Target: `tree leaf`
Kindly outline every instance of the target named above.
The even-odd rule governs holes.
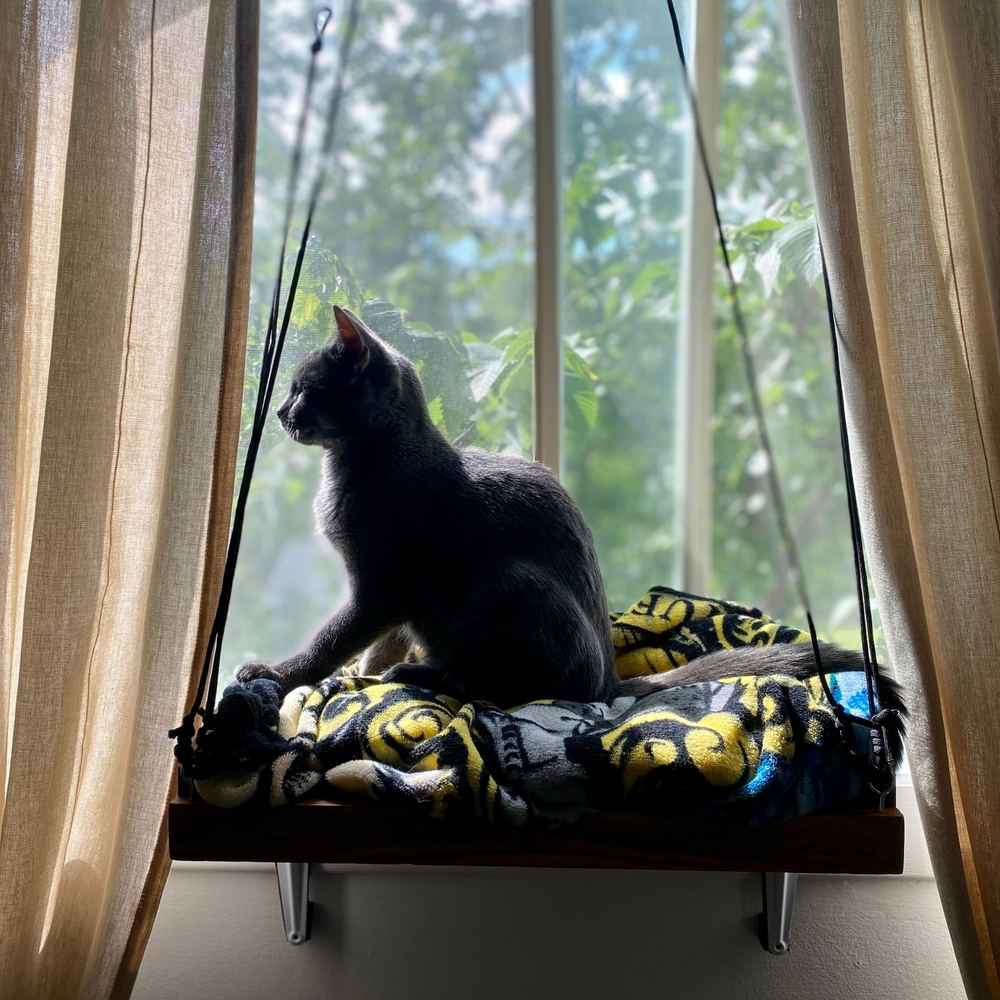
[[[763,218],[743,225],[735,229],[734,232],[741,235],[745,234],[764,233],[776,232],[781,230],[785,227],[786,223],[778,220],[767,218]]]
[[[763,252],[757,254],[754,263],[754,267],[762,277],[765,297],[769,297],[776,288],[781,266],[781,252],[776,243],[772,241]]]
[[[428,412],[434,425],[444,433],[446,432],[443,409],[442,397],[439,395],[428,403]]]
[[[598,377],[586,360],[572,345],[564,343],[564,370],[566,374],[574,375],[589,381],[597,381]]]
[[[665,261],[648,263],[640,272],[632,284],[631,289],[631,295],[633,303],[637,303],[648,296],[652,291],[655,284],[659,279],[669,276],[673,273],[673,268]]]
[[[581,390],[573,394],[573,398],[576,403],[588,426],[592,429],[596,423],[598,415],[598,399],[593,390],[588,389],[586,390]]]
[[[734,280],[738,283],[741,281],[746,271],[748,259],[747,254],[741,254],[731,261],[731,268]]]
[[[822,273],[822,263],[817,228],[814,218],[806,218],[789,223],[773,236],[773,242],[779,249],[785,266],[811,283],[815,282]]]
[[[470,364],[468,373],[470,390],[473,400],[478,403],[486,396],[502,372],[505,362],[505,352],[492,344],[476,343],[466,343],[465,348]]]
[[[296,296],[292,314],[292,321],[295,326],[300,327],[310,326],[316,321],[323,307],[322,302],[318,295],[311,292],[305,292]]]

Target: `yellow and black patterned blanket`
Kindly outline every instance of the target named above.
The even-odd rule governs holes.
[[[199,737],[200,748],[219,762],[219,773],[196,782],[199,793],[209,802],[232,807],[254,800],[279,805],[308,796],[355,792],[437,816],[460,814],[513,824],[568,822],[595,808],[642,810],[682,817],[753,823],[777,821],[853,800],[865,782],[847,754],[818,679],[803,681],[783,676],[735,678],[668,689],[642,698],[622,697],[611,703],[534,702],[508,712],[484,703],[464,704],[419,688],[384,683],[349,666],[317,686],[291,692],[279,707],[276,686],[270,680],[231,685],[224,694],[210,730]],[[624,678],[671,669],[706,653],[745,645],[808,641],[808,635],[773,622],[759,610],[656,587],[621,616],[612,616],[618,671]],[[867,708],[863,673],[829,675],[833,693],[849,711],[862,716]]]

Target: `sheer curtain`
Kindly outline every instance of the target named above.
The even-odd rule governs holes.
[[[1000,583],[1000,368],[997,337],[1000,300],[1000,7],[992,0],[789,0],[789,17],[795,67],[815,177],[818,218],[829,261],[839,324],[845,345],[845,378],[852,437],[863,493],[863,520],[890,658],[914,708],[908,752],[938,884],[969,997],[999,997],[996,962],[1000,945],[1000,746],[1000,631],[996,623]]]
[[[0,6],[0,722],[0,989],[3,998],[128,996],[168,868],[162,822],[173,773],[167,730],[179,720],[214,599],[228,523],[241,396],[252,226],[257,14],[255,0],[10,0]]]

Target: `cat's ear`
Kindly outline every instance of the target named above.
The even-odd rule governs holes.
[[[359,373],[367,366],[370,356],[370,348],[360,323],[349,313],[338,306],[334,306],[333,312],[337,328],[337,337],[345,352],[354,359],[355,371]]]

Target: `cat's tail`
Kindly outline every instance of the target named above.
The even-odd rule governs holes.
[[[641,697],[659,691],[685,685],[736,677],[775,674],[804,679],[816,675],[817,667],[811,643],[781,643],[767,646],[747,646],[718,651],[698,658],[687,664],[664,672],[621,680],[620,694]],[[878,696],[882,709],[892,711],[885,725],[892,760],[898,765],[902,758],[905,718],[908,714],[900,684],[881,672],[878,677]],[[863,659],[859,652],[824,644],[821,649],[823,667],[826,672],[864,671]]]

